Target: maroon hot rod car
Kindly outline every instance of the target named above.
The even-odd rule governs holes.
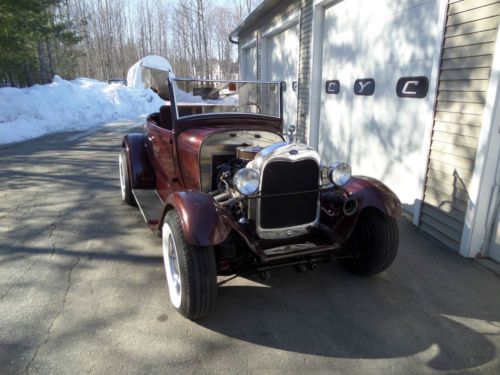
[[[180,313],[192,320],[206,315],[216,300],[218,275],[246,275],[257,272],[265,279],[273,268],[294,266],[299,270],[315,269],[319,263],[336,259],[342,267],[356,274],[366,275],[382,272],[394,261],[398,246],[398,230],[395,218],[401,214],[401,204],[393,192],[379,181],[368,177],[351,176],[351,167],[345,162],[326,163],[312,147],[293,141],[293,126],[289,136],[284,137],[281,106],[282,88],[280,82],[218,82],[168,78],[170,100],[159,111],[148,116],[143,133],[125,135],[119,161],[122,200],[131,205],[138,205],[148,225],[162,236],[164,265],[171,302]]]

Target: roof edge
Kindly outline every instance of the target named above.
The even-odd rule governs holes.
[[[246,30],[256,23],[261,17],[263,13],[268,11],[281,2],[280,0],[264,0],[246,17],[241,24],[229,34],[229,37],[237,37],[241,32]]]

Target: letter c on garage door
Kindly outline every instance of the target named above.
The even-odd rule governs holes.
[[[424,98],[427,94],[429,86],[429,82],[427,77],[421,76],[417,76],[415,77],[401,77],[398,81],[396,87],[396,92],[398,97],[409,98]]]

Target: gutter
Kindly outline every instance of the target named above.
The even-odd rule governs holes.
[[[234,44],[239,44],[232,38],[238,36],[241,32],[249,28],[257,22],[267,13],[274,7],[278,4],[284,2],[279,0],[264,0],[246,17],[240,25],[229,34],[229,38],[230,42]]]

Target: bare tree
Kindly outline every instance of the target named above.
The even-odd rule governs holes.
[[[104,80],[113,77],[125,77],[128,69],[135,61],[149,54],[156,54],[168,59],[177,75],[204,77],[212,77],[218,66],[223,76],[229,77],[234,69],[236,56],[235,47],[228,41],[228,35],[251,11],[256,4],[257,0],[236,0],[232,4],[220,3],[215,0],[143,0],[136,2],[125,0],[66,0],[64,11],[73,24],[81,41],[69,52],[74,59],[62,61],[67,76],[86,76]],[[41,54],[47,54],[49,46],[41,46]],[[42,69],[46,71],[51,69],[40,64]]]

